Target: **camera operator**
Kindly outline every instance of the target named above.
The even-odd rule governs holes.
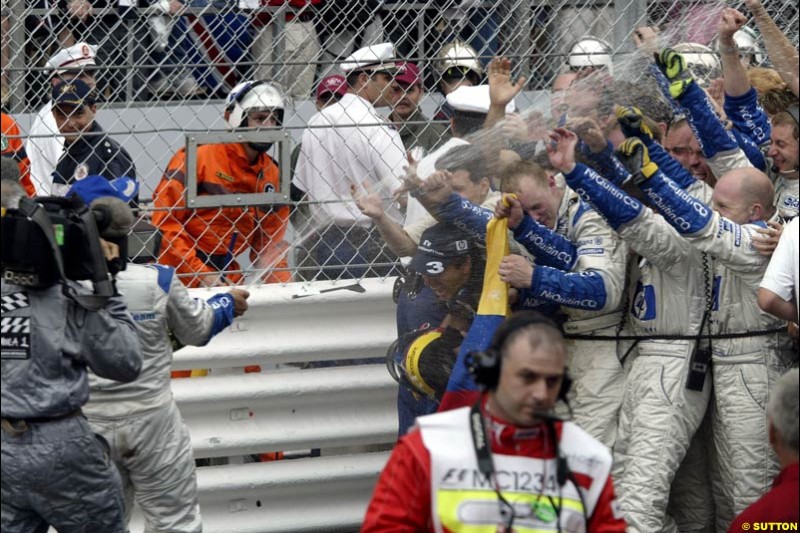
[[[144,358],[141,374],[134,382],[120,383],[90,375],[91,398],[83,408],[92,427],[111,443],[111,455],[121,474],[125,500],[126,521],[130,521],[134,496],[143,514],[147,531],[169,531],[173,533],[199,533],[202,529],[194,462],[189,433],[171,393],[170,378],[173,350],[170,331],[182,345],[204,345],[246,311],[248,292],[240,289],[214,295],[206,301],[192,298],[172,267],[158,264],[145,265],[129,263],[124,271],[117,274],[117,288],[124,298],[135,323]],[[109,181],[101,176],[91,176],[75,183],[70,190],[91,207],[117,199],[127,204],[136,196],[136,183],[128,177]]]
[[[14,182],[3,183],[2,194],[2,505],[2,532],[46,531],[48,524],[60,531],[125,532],[122,491],[118,472],[108,457],[107,445],[93,433],[80,408],[89,398],[87,367],[105,378],[126,382],[136,379],[143,363],[135,328],[120,295],[115,295],[105,261],[119,255],[118,245],[107,241],[101,251],[96,220],[105,217],[105,224],[127,232],[133,220],[129,210],[123,219],[108,219],[120,210],[93,213],[75,201],[66,199],[27,199]],[[92,267],[86,269],[95,286],[94,295],[70,277],[76,270],[66,258],[82,257]]]

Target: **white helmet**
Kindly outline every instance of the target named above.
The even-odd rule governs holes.
[[[242,127],[246,118],[249,113],[261,111],[275,111],[280,125],[283,120],[283,114],[285,105],[282,93],[275,85],[266,81],[247,81],[239,84],[230,92],[226,99],[225,111],[229,113],[226,120],[229,127],[235,129]]]
[[[719,77],[721,73],[721,64],[717,55],[707,46],[697,43],[688,42],[675,45],[673,49],[682,55],[688,67],[696,81],[702,86],[705,87],[714,79]]]
[[[483,74],[483,70],[476,51],[472,46],[462,41],[456,40],[444,46],[437,57],[436,68],[440,76],[444,76],[447,71],[452,68],[459,68],[473,72],[480,78]]]
[[[759,39],[759,36],[757,32],[748,26],[743,26],[740,30],[735,33],[733,37],[739,50],[740,54],[746,57],[751,56],[750,64],[759,65],[763,62],[764,58],[763,51],[758,43]]]
[[[608,42],[590,35],[582,36],[571,48],[568,57],[568,64],[572,70],[579,70],[583,68],[599,68],[604,67],[611,68],[612,58],[611,59],[612,49]]]

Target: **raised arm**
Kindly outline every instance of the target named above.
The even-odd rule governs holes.
[[[776,24],[762,4],[760,0],[745,0],[744,2],[753,15],[767,50],[769,57],[777,71],[795,95],[800,97],[800,71],[798,51],[787,37]]]

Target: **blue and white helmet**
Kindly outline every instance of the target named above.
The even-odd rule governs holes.
[[[230,128],[235,129],[242,127],[249,112],[272,111],[276,113],[279,123],[282,123],[285,106],[285,100],[281,90],[272,83],[263,80],[257,81],[252,80],[241,83],[234,87],[226,98],[225,109],[228,114],[226,121]]]

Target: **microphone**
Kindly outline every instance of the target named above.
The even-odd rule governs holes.
[[[129,205],[117,198],[108,196],[99,198],[92,202],[91,206],[91,210],[95,218],[100,236],[105,239],[117,239],[126,236],[130,231],[135,221],[133,213]]]

